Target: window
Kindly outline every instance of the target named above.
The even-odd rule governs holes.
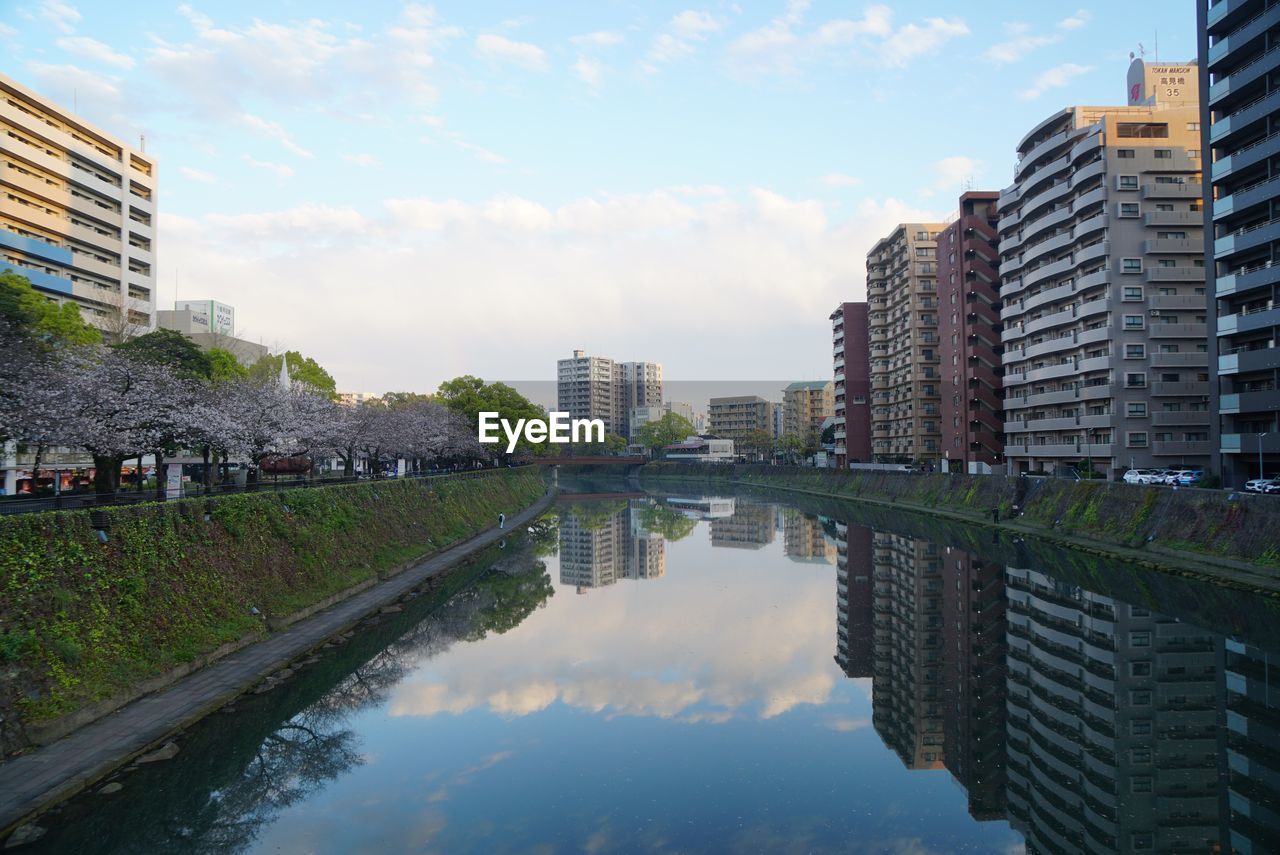
[[[1188,149],[1187,152],[1188,156],[1193,159],[1198,159],[1202,156],[1200,150],[1196,149]]]
[[[1172,150],[1168,149],[1154,149],[1154,155],[1156,159],[1170,159],[1172,156]]]
[[[1124,329],[1129,330],[1140,330],[1145,328],[1145,319],[1143,315],[1124,315]]]
[[[1157,238],[1162,239],[1186,239],[1187,235],[1186,231],[1169,231],[1165,232],[1157,232]]]
[[[1150,647],[1151,643],[1151,634],[1148,632],[1130,632],[1130,644],[1135,647]]]
[[[1136,301],[1142,301],[1144,297],[1142,286],[1125,286],[1123,290],[1123,301],[1131,302]]]
[[[1135,156],[1135,149],[1119,149],[1117,152],[1117,157],[1121,159],[1133,159]]]
[[[1126,388],[1145,388],[1147,384],[1147,377],[1145,372],[1131,372],[1125,374],[1125,384]]]
[[[1132,274],[1141,273],[1143,268],[1142,266],[1143,262],[1141,258],[1121,258],[1121,272],[1125,274]]]
[[[1189,131],[1198,132],[1200,129],[1200,122],[1187,122],[1187,130]]]
[[[1135,777],[1131,779],[1131,788],[1133,793],[1150,793],[1152,790],[1152,778],[1143,776],[1145,777]]]
[[[1139,189],[1138,175],[1119,175],[1117,178],[1117,188],[1120,190],[1135,190]]]
[[[1142,359],[1146,357],[1145,344],[1139,343],[1135,344],[1126,344],[1125,349],[1125,359]]]
[[[1133,749],[1130,754],[1131,763],[1135,764],[1148,765],[1151,763],[1151,753],[1149,749]]]
[[[1125,218],[1137,218],[1140,214],[1140,208],[1139,203],[1121,203],[1119,206],[1119,216]]]
[[[1116,124],[1116,135],[1120,138],[1169,138],[1169,129],[1167,123],[1153,123],[1149,122],[1137,123],[1126,123],[1122,122]]]
[[[1130,662],[1130,675],[1137,677],[1146,677],[1151,676],[1152,670],[1151,663],[1147,661]],[[1146,722],[1147,728],[1146,733],[1150,733],[1150,722]],[[1130,723],[1136,725],[1142,723],[1135,721]]]
[[[1127,402],[1126,411],[1127,416],[1132,417],[1145,417],[1147,414],[1147,402]]]
[[[1144,448],[1148,446],[1148,434],[1144,431],[1127,432],[1126,443],[1127,446],[1133,448]]]

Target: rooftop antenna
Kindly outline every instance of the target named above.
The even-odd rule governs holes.
[[[1145,48],[1140,42],[1138,45],[1138,54],[1140,58],[1145,59]]]
[[[145,134],[140,134],[140,149],[141,153],[145,154],[146,149],[145,148]]]
[[[1158,63],[1159,62],[1158,41],[1158,30],[1154,30],[1154,43],[1153,47],[1154,57],[1155,62]]]

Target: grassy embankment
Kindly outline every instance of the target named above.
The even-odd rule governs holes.
[[[0,517],[0,716],[0,740],[7,751],[28,743],[67,717],[97,705],[109,705],[152,679],[223,648],[255,639],[293,613],[392,572],[493,525],[499,512],[511,515],[533,503],[545,491],[540,475],[531,467],[457,479],[401,480],[105,509],[107,543],[99,543],[88,510]]]

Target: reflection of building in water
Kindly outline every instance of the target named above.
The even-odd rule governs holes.
[[[1004,565],[985,561],[967,552],[946,547],[943,552],[943,631],[944,759],[947,769],[967,793],[970,815],[981,822],[1005,818],[1005,726],[1006,722],[1005,677],[1006,642]]]
[[[1218,775],[1218,657],[1222,649],[1219,638],[1195,627],[1065,584],[1038,572],[1011,568],[1006,572],[1008,607],[1008,807],[1011,823],[1027,837],[1028,851],[1215,851],[1221,838]]]
[[[874,669],[873,692],[873,725],[885,744],[897,753],[909,769],[942,768],[944,756],[942,678],[942,560],[938,545],[876,531],[873,550]]]
[[[1280,852],[1280,656],[1234,640],[1227,640],[1224,674],[1226,706],[1226,756],[1230,846],[1237,853]]]
[[[712,546],[722,547],[758,549],[773,542],[775,537],[775,528],[776,506],[771,504],[738,502],[732,516],[710,520]]]
[[[835,659],[847,677],[854,678],[872,677],[873,643],[872,533],[869,528],[859,525],[850,526],[837,522],[836,531],[839,538],[837,546],[837,650]]]
[[[687,517],[706,520],[724,518],[732,516],[735,511],[735,500],[731,497],[722,497],[702,496],[700,497],[668,497],[665,501],[666,505],[681,512]]]
[[[603,519],[582,519],[578,514],[567,511],[560,516],[559,532],[560,552],[560,584],[576,586],[581,594],[588,589],[610,585],[621,579],[650,579],[665,575],[665,541],[661,534],[648,531],[643,524],[641,515],[647,503],[632,501]]]
[[[784,552],[792,561],[809,563],[832,564],[836,562],[837,545],[827,537],[817,516],[809,516],[794,508],[785,508],[783,517]]]

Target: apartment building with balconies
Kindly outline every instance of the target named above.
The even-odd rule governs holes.
[[[609,358],[588,355],[582,350],[575,350],[572,357],[557,361],[557,408],[575,418],[600,419],[604,421],[607,433],[629,438],[632,412],[638,408],[661,408],[663,403],[663,374],[661,364],[652,362],[616,362]]]
[[[1213,236],[1205,256],[1211,272],[1208,312],[1216,374],[1212,387],[1215,418],[1211,429],[1225,484],[1240,487],[1248,478],[1280,475],[1280,255],[1280,51],[1280,6],[1267,0],[1198,0],[1199,57],[1204,91],[1201,122],[1202,150],[1211,154],[1210,176],[1204,183],[1205,226]]]
[[[842,469],[855,462],[866,463],[872,460],[870,411],[871,391],[870,384],[868,302],[844,302],[831,313],[833,344],[833,405],[836,467]]]
[[[942,377],[938,334],[937,237],[946,225],[938,223],[902,223],[872,248],[867,257],[867,280],[871,400],[872,454],[874,461],[941,464],[941,410]]]
[[[817,448],[821,440],[822,426],[834,413],[834,385],[832,380],[800,381],[790,384],[782,390],[783,433],[797,435],[808,445]]]
[[[29,279],[38,291],[57,302],[74,302],[87,322],[101,329],[109,341],[154,328],[155,292],[155,210],[157,165],[154,159],[6,76],[0,74],[0,127],[0,253],[0,269],[11,269]]]
[[[755,432],[764,432],[772,436],[774,427],[776,403],[757,396],[730,396],[709,399],[708,409],[709,433],[719,438],[739,440],[745,439]]]
[[[1135,60],[1134,106],[1068,107],[1039,122],[1019,143],[1016,179],[998,198],[1006,457],[1014,472],[1054,471],[1063,466],[1089,468],[1112,479],[1130,467],[1203,467],[1209,461],[1210,406],[1198,107],[1184,103],[1196,82],[1194,66],[1145,66]],[[1150,84],[1156,71],[1167,68],[1181,69],[1162,78],[1181,82],[1166,87]],[[1180,93],[1169,105],[1161,101],[1163,89]]]
[[[943,388],[940,402],[943,458],[946,469],[985,474],[1004,464],[1003,361],[997,222],[997,191],[969,191],[960,196],[958,215],[938,236],[939,342]]]

